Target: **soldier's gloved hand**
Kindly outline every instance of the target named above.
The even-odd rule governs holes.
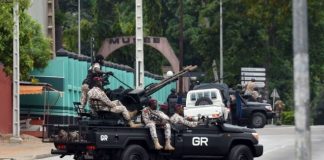
[[[105,73],[112,76],[114,75],[113,72],[110,71],[108,72]]]

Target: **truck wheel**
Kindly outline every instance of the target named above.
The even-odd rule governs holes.
[[[263,113],[257,112],[255,113],[253,113],[251,118],[250,125],[248,125],[252,128],[263,128],[265,126],[266,122],[266,117]]]
[[[195,102],[195,106],[202,105],[209,105],[214,103],[207,97],[202,97],[200,98]]]
[[[142,147],[139,145],[131,145],[127,147],[123,152],[121,156],[121,160],[148,160],[149,158],[147,151]]]
[[[233,147],[230,152],[226,159],[227,160],[253,160],[253,156],[251,151],[249,147],[245,145],[237,145]]]

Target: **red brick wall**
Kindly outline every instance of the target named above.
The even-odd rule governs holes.
[[[3,71],[3,66],[0,62],[0,133],[4,134],[5,133],[12,133],[12,83],[10,78],[6,76],[6,75]]]

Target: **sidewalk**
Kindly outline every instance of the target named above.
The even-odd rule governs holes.
[[[32,160],[41,158],[50,157],[51,156],[50,151],[51,153],[51,149],[55,149],[53,143],[44,143],[43,144],[42,139],[27,135],[20,135],[24,142],[20,143],[10,143],[9,140],[11,136],[9,135],[4,135],[0,134],[0,159],[4,159],[21,160]]]

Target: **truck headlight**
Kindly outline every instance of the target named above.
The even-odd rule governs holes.
[[[272,111],[272,109],[271,105],[266,105],[265,108],[270,111]]]
[[[252,133],[252,135],[255,139],[259,141],[259,134],[257,133]]]

